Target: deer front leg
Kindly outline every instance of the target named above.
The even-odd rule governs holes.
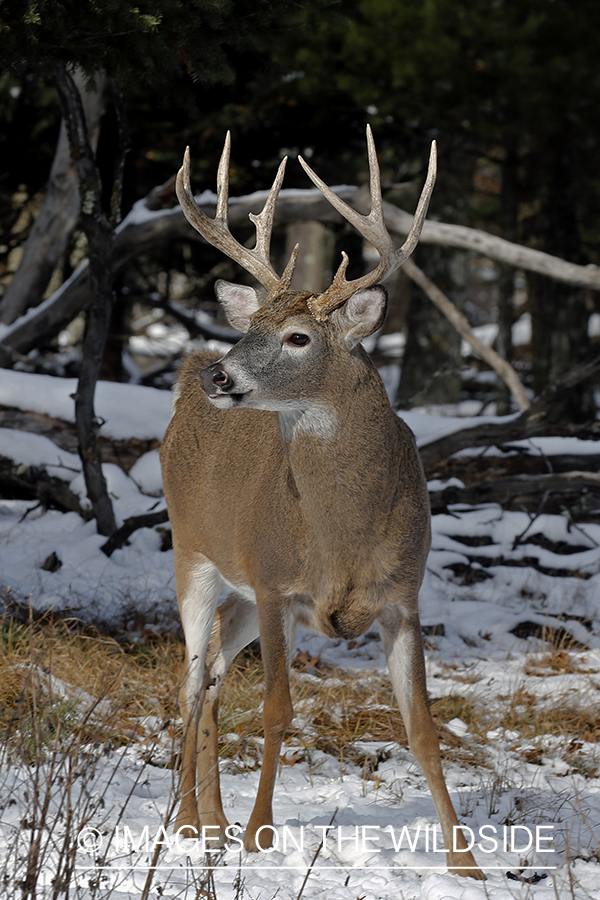
[[[182,553],[174,536],[175,568],[178,600],[186,647],[186,659],[184,676],[179,696],[183,725],[183,745],[179,787],[181,801],[174,829],[183,836],[193,838],[198,836],[199,822],[196,795],[196,771],[198,752],[198,728],[201,716],[205,681],[205,662],[216,606],[223,582],[217,568],[205,557],[199,554],[190,555]]]
[[[257,610],[254,603],[233,594],[217,609],[207,654],[204,700],[197,735],[197,804],[200,829],[206,828],[207,849],[215,849],[225,846],[228,822],[223,811],[218,766],[218,714],[220,690],[230,664],[240,651],[259,635]]]
[[[388,607],[380,618],[381,632],[392,684],[406,728],[410,748],[425,774],[436,808],[447,853],[447,863],[450,871],[477,879],[485,879],[484,873],[480,870],[467,846],[449,796],[442,771],[438,739],[428,706],[423,652],[420,623],[417,613],[407,613],[396,607]]]
[[[283,736],[293,717],[293,710],[289,688],[289,666],[291,658],[294,624],[292,615],[286,602],[280,599],[269,597],[257,596],[265,690],[263,713],[265,747],[257,797],[244,837],[245,850],[252,851],[266,849],[272,845],[273,831],[272,799]]]

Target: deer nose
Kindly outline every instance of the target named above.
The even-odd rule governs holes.
[[[214,393],[215,387],[220,391],[230,390],[233,384],[233,380],[229,374],[216,363],[203,370],[200,375],[202,389],[209,394]]]
[[[212,376],[212,380],[213,384],[217,386],[222,388],[227,386],[231,383],[231,379],[229,375],[223,370],[217,370]]]

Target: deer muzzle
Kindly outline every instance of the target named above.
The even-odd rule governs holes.
[[[202,389],[209,397],[218,396],[224,393],[231,393],[233,386],[233,379],[221,366],[218,362],[202,370],[200,374],[200,381]]]

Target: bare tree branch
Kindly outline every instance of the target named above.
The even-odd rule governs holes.
[[[505,382],[520,410],[529,409],[530,403],[526,396],[523,385],[516,372],[509,362],[501,357],[493,348],[487,347],[476,337],[467,319],[448,298],[424,273],[410,258],[403,264],[403,271],[417,284],[453,325],[459,333],[470,345],[476,354],[492,368]]]
[[[468,227],[439,222],[429,219],[424,224],[419,243],[433,244],[470,250],[521,269],[536,272],[556,280],[600,291],[600,268],[596,266],[585,266],[572,263],[546,253],[514,243],[486,232]],[[389,228],[401,235],[408,235],[412,222],[413,216],[398,207],[384,201],[385,218]]]
[[[552,412],[560,396],[574,387],[593,377],[600,369],[600,353],[596,353],[592,358],[573,367],[556,382],[551,385],[524,411],[516,417],[501,423],[486,423],[458,431],[420,447],[420,453],[426,472],[431,473],[443,460],[468,447],[493,446],[546,433],[553,428],[551,421]],[[581,425],[580,430],[589,430],[589,425]]]

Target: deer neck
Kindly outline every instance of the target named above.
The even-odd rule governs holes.
[[[358,509],[369,509],[373,503],[388,503],[390,474],[395,468],[400,454],[398,427],[378,372],[368,364],[359,368],[357,376],[329,401],[312,402],[302,409],[286,410],[278,413],[281,436],[295,490],[305,519],[314,521],[314,528],[329,529],[334,519],[338,526],[345,509],[355,522]],[[335,494],[335,503],[331,503],[332,488]]]

